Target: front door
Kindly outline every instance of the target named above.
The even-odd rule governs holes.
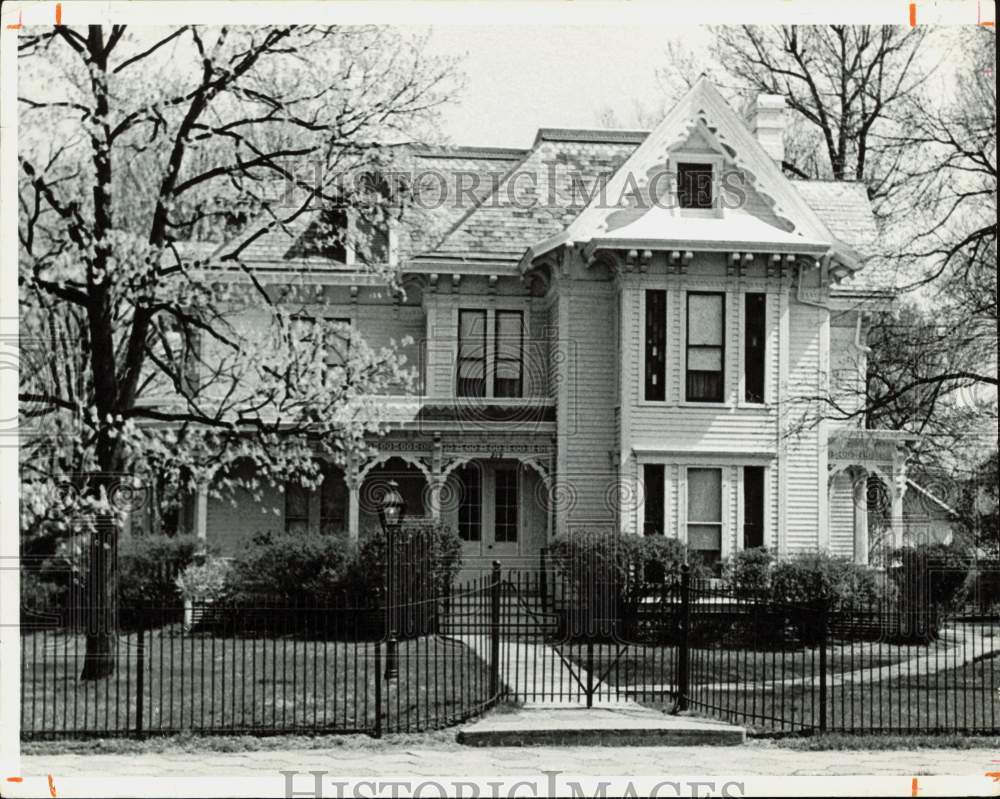
[[[521,519],[520,508],[520,474],[517,462],[471,462],[456,470],[460,490],[458,516],[458,531],[463,543],[463,557],[466,565],[476,568],[487,568],[492,560],[519,555]]]

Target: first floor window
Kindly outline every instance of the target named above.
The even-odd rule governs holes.
[[[744,521],[743,546],[746,549],[764,546],[764,483],[765,469],[761,466],[748,466],[743,468],[743,499]]]
[[[308,532],[309,526],[309,490],[297,483],[289,482],[285,484],[285,531],[289,534],[302,534]]]
[[[323,474],[323,481],[320,488],[320,531],[324,534],[343,534],[347,527],[347,519],[348,491],[342,470],[331,464],[324,464],[322,468]]]
[[[459,310],[459,321],[457,397],[486,397],[486,310]]]
[[[458,517],[458,532],[461,539],[468,542],[477,542],[481,540],[482,526],[482,489],[481,472],[476,466],[467,465],[460,468],[457,472],[460,489]]]
[[[686,400],[693,402],[722,402],[724,397],[724,335],[725,301],[723,293],[705,293],[691,292],[687,294]]]
[[[518,495],[518,472],[516,468],[498,468],[495,473],[495,542],[500,543],[515,543],[518,539],[518,521],[517,517]]]
[[[643,468],[644,492],[644,520],[643,531],[645,535],[660,535],[665,534],[664,514],[664,490],[665,468],[663,464],[646,464]]]
[[[718,468],[692,468],[687,470],[688,500],[687,517],[688,546],[692,557],[696,556],[704,563],[716,569],[721,560],[722,526],[722,470]]]

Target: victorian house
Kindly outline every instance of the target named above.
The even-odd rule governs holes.
[[[187,525],[225,553],[237,550],[253,533],[266,529],[315,530],[355,538],[376,523],[377,487],[395,478],[412,515],[442,519],[458,530],[469,567],[499,559],[509,564],[534,564],[551,537],[584,529],[614,529],[622,535],[678,536],[707,561],[717,561],[742,548],[765,545],[782,554],[820,548],[866,562],[871,550],[867,493],[871,475],[883,485],[891,538],[902,540],[908,486],[900,434],[864,429],[861,416],[838,420],[828,410],[831,396],[842,410],[859,401],[866,359],[865,327],[871,313],[890,307],[891,295],[865,284],[864,268],[875,230],[865,188],[855,183],[791,180],[782,172],[784,111],[782,98],[763,96],[742,116],[703,77],[653,131],[540,129],[530,150],[455,147],[414,149],[414,167],[453,198],[425,204],[385,235],[384,257],[399,273],[406,293],[390,293],[368,270],[352,264],[352,252],[308,253],[292,238],[261,240],[243,254],[260,282],[279,282],[293,269],[324,292],[324,312],[348,323],[373,345],[411,337],[407,354],[418,370],[417,392],[384,398],[392,430],[376,441],[377,457],[330,471],[315,493],[292,487],[267,499],[279,512],[263,517],[257,503],[219,501],[203,493],[188,508]]]

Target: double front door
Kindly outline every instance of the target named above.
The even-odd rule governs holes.
[[[458,488],[458,532],[463,544],[463,554],[466,564],[482,559],[490,560],[519,555],[521,518],[520,509],[521,496],[519,463],[515,462],[497,461],[473,461],[459,468],[456,473]]]

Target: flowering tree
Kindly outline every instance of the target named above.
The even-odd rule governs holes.
[[[314,313],[310,325],[293,322],[296,307],[324,302],[298,277],[264,282],[245,260],[254,243],[313,218],[329,220],[330,208],[359,208],[370,229],[398,211],[402,200],[344,177],[371,172],[393,156],[391,144],[424,136],[450,86],[453,65],[425,57],[422,41],[381,28],[187,26],[137,34],[121,26],[63,27],[21,39],[19,222],[22,361],[22,525],[29,541],[87,532],[91,543],[87,599],[91,614],[82,679],[112,674],[114,552],[123,491],[118,475],[151,470],[186,492],[205,485],[222,492],[241,479],[251,491],[269,479],[318,483],[317,452],[341,461],[381,425],[372,397],[409,380],[404,361],[392,347],[374,350],[343,326]],[[347,234],[334,216],[318,232],[325,252],[337,252]],[[358,241],[356,251],[393,291],[394,274]],[[230,467],[239,458],[255,464],[254,478],[238,478]]]

